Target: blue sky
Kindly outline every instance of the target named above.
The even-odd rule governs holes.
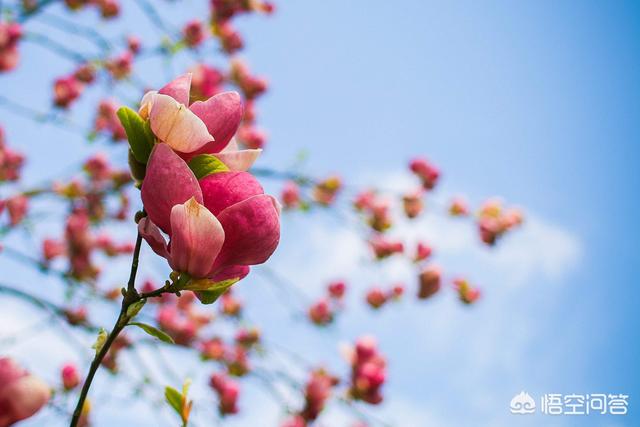
[[[391,365],[386,401],[375,413],[402,426],[443,425],[636,425],[640,419],[634,403],[640,389],[636,365],[639,355],[635,293],[639,262],[637,221],[640,145],[640,9],[631,2],[429,2],[324,2],[280,2],[273,18],[249,18],[240,23],[249,45],[244,54],[254,69],[270,78],[272,90],[259,105],[261,122],[270,134],[270,143],[261,164],[286,168],[302,150],[308,153],[307,170],[319,174],[339,171],[347,181],[365,185],[383,182],[398,190],[411,184],[403,173],[407,160],[417,154],[426,155],[443,169],[443,181],[434,199],[462,193],[475,203],[496,194],[526,209],[529,222],[493,252],[479,246],[470,227],[429,214],[418,226],[418,233],[441,245],[438,261],[449,270],[468,274],[485,288],[485,298],[475,308],[460,307],[450,294],[421,305],[409,299],[374,316],[356,303],[371,282],[410,275],[406,266],[392,264],[373,271],[363,269],[361,242],[334,218],[324,215],[284,218],[283,243],[272,263],[311,296],[319,294],[327,279],[346,276],[353,285],[352,312],[328,333],[307,334],[292,346],[314,359],[337,365],[335,337],[348,341],[367,331],[377,334]],[[39,128],[4,111],[1,120],[11,142],[33,154],[25,173],[35,182],[81,158],[94,149],[75,136],[52,127]],[[510,398],[523,389],[536,396],[546,393],[623,393],[631,395],[628,417],[515,417],[507,412]],[[3,95],[46,108],[51,77],[70,71],[71,65],[25,42],[21,72],[0,77]],[[258,274],[240,290],[249,305],[266,307],[255,312],[267,335],[286,343],[292,328],[303,334],[309,327],[294,324]],[[117,28],[138,28],[149,40],[155,34],[131,3],[131,16]],[[171,8],[177,22],[203,8],[205,2],[187,1]],[[142,73],[149,82],[160,85],[167,77],[149,62]],[[90,93],[73,111],[78,122],[92,115],[82,108],[99,95]],[[256,397],[265,413],[277,420],[278,412],[267,399]],[[255,409],[230,425],[253,425]],[[339,413],[326,415],[341,426]],[[118,416],[111,411],[100,426]]]

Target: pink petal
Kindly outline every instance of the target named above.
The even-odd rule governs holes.
[[[206,176],[199,181],[203,196],[204,205],[215,215],[217,215],[226,208],[240,202],[253,196],[264,194],[264,190],[258,181],[250,174],[246,172],[221,172]]]
[[[262,151],[261,149],[246,149],[248,150],[228,151],[223,151],[215,154],[215,156],[221,160],[231,171],[245,171],[249,169],[258,158]]]
[[[170,218],[171,210],[174,205],[183,203],[193,197],[200,203],[202,202],[202,193],[196,178],[185,162],[166,144],[159,143],[154,146],[147,165],[146,175],[141,190],[141,197],[146,211],[151,221],[159,227],[166,233],[170,233]]]
[[[167,244],[158,227],[147,217],[141,219],[138,225],[138,231],[155,253],[165,258],[168,258]]]
[[[153,98],[157,95],[158,91],[147,91],[143,97],[140,103],[140,107],[138,112],[141,117],[146,121],[149,117],[150,111],[153,104]]]
[[[232,266],[224,267],[217,271],[209,277],[212,281],[218,282],[237,278],[240,280],[247,276],[250,270],[250,267],[245,265],[234,265]]]
[[[153,133],[162,141],[166,143],[175,150],[184,153],[190,153],[195,151],[214,139],[209,133],[204,123],[191,110],[168,95],[156,94],[153,98],[150,115],[150,123]]]
[[[170,96],[174,99],[179,103],[188,106],[189,104],[192,75],[191,73],[187,73],[178,77],[166,85],[158,91],[158,93]]]
[[[192,198],[185,203],[174,206],[171,212],[171,229],[170,258],[169,263],[174,270],[188,273],[194,278],[205,278],[211,270],[212,266],[222,247],[225,237],[225,233],[218,219],[206,208]]]
[[[272,196],[264,195],[258,195],[245,200],[230,207],[221,212],[218,218],[225,231],[225,241],[219,256],[214,265],[214,270],[229,265],[253,265],[265,262],[275,250],[279,242],[280,232],[279,211],[277,202]]]
[[[215,142],[210,142],[193,154],[210,154],[219,152],[225,148],[237,130],[243,115],[243,107],[240,95],[236,92],[225,92],[216,95],[203,102],[199,101],[192,104],[190,109],[196,115],[205,123],[209,133],[215,138]]]

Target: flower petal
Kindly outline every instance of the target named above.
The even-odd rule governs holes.
[[[250,173],[244,172],[221,172],[209,175],[199,180],[200,187],[202,191],[204,204],[214,215],[218,215],[221,211],[252,196],[264,194],[264,190],[260,184]]]
[[[165,258],[168,258],[167,244],[158,227],[147,217],[141,219],[138,225],[138,231],[155,253]]]
[[[171,229],[170,258],[169,263],[174,270],[188,273],[194,278],[205,278],[211,270],[212,266],[222,247],[225,237],[225,233],[222,226],[216,217],[207,209],[193,198],[185,203],[174,206],[171,212]]]
[[[214,154],[219,159],[232,171],[245,171],[249,169],[258,158],[262,151],[261,149],[246,149],[248,150],[228,151],[224,151]]]
[[[141,188],[141,197],[146,211],[151,221],[159,227],[166,233],[170,233],[170,218],[171,210],[174,205],[183,203],[193,196],[197,202],[202,203],[202,193],[196,177],[183,160],[166,144],[160,143],[154,146],[147,165],[146,175]]]
[[[175,150],[184,153],[190,153],[195,151],[214,139],[209,133],[204,123],[190,110],[185,105],[178,102],[170,96],[158,93],[153,98],[150,115],[150,123],[153,133],[162,141],[166,143]]]
[[[140,107],[138,111],[139,115],[145,120],[149,119],[149,115],[153,104],[154,97],[159,93],[156,91],[147,91],[143,97],[140,103]]]
[[[215,138],[215,142],[210,142],[198,150],[197,154],[211,154],[219,152],[225,148],[237,130],[243,115],[243,107],[240,95],[236,92],[224,92],[214,96],[203,102],[199,100],[190,106],[191,111],[201,119],[205,124],[210,134]]]
[[[189,105],[190,91],[192,77],[192,73],[187,73],[178,77],[166,85],[158,91],[158,93],[170,96],[174,99],[179,103],[187,106]]]
[[[238,278],[240,280],[247,276],[250,270],[250,267],[245,265],[233,265],[231,266],[224,267],[210,275],[210,280],[217,282]]]
[[[225,231],[225,242],[212,271],[231,265],[253,265],[265,262],[275,250],[279,242],[280,234],[280,228],[278,202],[271,196],[265,195],[258,195],[245,200],[230,207],[221,212],[218,218]]]

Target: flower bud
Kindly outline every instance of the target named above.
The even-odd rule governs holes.
[[[419,286],[418,297],[421,299],[425,299],[430,297],[436,293],[440,289],[441,283],[441,273],[439,267],[435,266],[430,266],[421,271],[419,278]]]
[[[64,365],[61,371],[62,382],[64,389],[68,391],[77,387],[80,383],[80,377],[76,366],[71,363],[67,363],[69,364]]]

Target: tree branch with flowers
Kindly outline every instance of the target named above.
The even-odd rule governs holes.
[[[102,367],[114,374],[114,381],[128,383],[133,397],[151,405],[162,400],[184,426],[199,425],[198,412],[203,405],[197,386],[205,383],[216,398],[216,413],[199,417],[207,423],[216,415],[221,420],[240,412],[241,383],[253,381],[282,408],[282,427],[315,426],[331,404],[343,408],[358,425],[390,425],[371,410],[383,401],[388,359],[373,337],[364,332],[343,350],[343,373],[314,359],[314,348],[301,353],[272,340],[249,321],[254,308],[244,306],[237,290],[256,275],[282,293],[280,310],[291,311],[293,319],[332,333],[333,344],[341,339],[337,318],[348,316],[347,294],[355,287],[336,276],[318,296],[273,268],[269,259],[276,250],[288,215],[310,219],[318,211],[356,231],[371,253],[365,265],[373,271],[392,259],[403,258],[415,272],[415,300],[428,300],[450,288],[464,305],[476,304],[482,295],[478,287],[463,276],[449,276],[432,261],[438,249],[421,240],[410,248],[404,238],[389,234],[399,220],[411,223],[431,209],[455,220],[474,221],[482,245],[493,246],[523,221],[520,209],[505,208],[499,199],[488,199],[473,215],[467,202],[458,196],[435,208],[424,206],[440,179],[440,170],[423,156],[412,159],[407,170],[416,184],[404,192],[388,191],[383,184],[365,189],[344,184],[340,175],[312,176],[298,166],[283,170],[255,164],[266,146],[267,134],[258,127],[257,101],[268,89],[267,79],[255,75],[237,55],[245,43],[234,22],[240,15],[274,12],[275,6],[267,1],[217,0],[208,1],[208,20],[190,19],[180,26],[167,17],[165,0],[142,0],[121,5],[117,0],[78,0],[59,2],[28,0],[0,4],[0,73],[20,74],[21,51],[28,42],[74,64],[67,75],[51,76],[51,108],[42,108],[0,95],[0,108],[39,127],[55,126],[112,155],[96,151],[80,165],[70,164],[71,174],[60,173],[43,182],[24,184],[23,167],[28,158],[7,141],[20,140],[20,135],[0,133],[0,213],[7,211],[0,224],[0,259],[53,285],[50,291],[13,283],[3,273],[0,294],[4,304],[17,299],[59,321],[48,323],[65,326],[63,341],[86,359],[86,366],[68,362],[59,369],[59,382],[49,385],[22,367],[14,358],[4,356],[3,338],[0,334],[0,427],[10,426],[40,414],[44,406],[73,426],[101,425],[92,408],[103,403],[92,386]],[[109,23],[135,8],[157,31],[153,44],[146,44],[134,33],[111,37],[106,29],[89,26],[80,18],[94,12]],[[408,297],[408,284],[391,279],[386,285],[369,285],[360,301],[371,308],[371,314]],[[166,348],[185,350],[183,356],[214,373],[193,383],[174,371],[176,364],[162,355]],[[156,92],[140,78],[137,69],[156,59],[168,78]],[[74,107],[90,94],[99,93],[91,123],[76,120]],[[127,284],[115,287],[103,277],[112,270],[124,274],[124,268],[113,267],[124,257],[131,257]],[[266,180],[278,182],[280,197],[265,194],[263,185]],[[37,24],[56,28],[64,37],[37,31]],[[153,270],[156,277],[139,279],[139,266]],[[144,267],[141,254],[147,246],[155,254]],[[122,373],[123,359],[131,359],[137,369]],[[133,243],[114,237],[117,227],[129,238],[135,234]],[[109,313],[99,322],[91,317],[102,308]],[[18,342],[27,335],[19,332],[6,343]],[[214,54],[225,66],[214,66],[209,59]],[[28,245],[35,241],[39,247],[36,256]],[[82,342],[90,337],[94,352]],[[22,144],[27,156],[38,155]],[[135,327],[149,336],[143,336],[126,327]]]

